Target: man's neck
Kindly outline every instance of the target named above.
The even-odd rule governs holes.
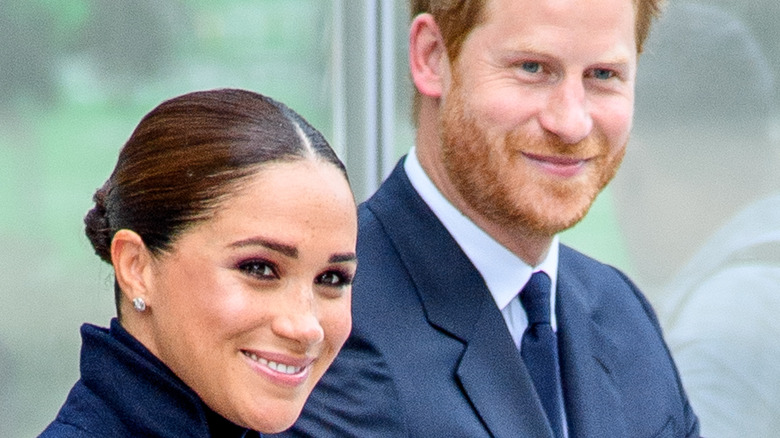
[[[458,192],[450,182],[446,174],[441,170],[441,166],[436,166],[434,161],[439,159],[432,151],[431,145],[420,145],[420,135],[418,135],[418,145],[416,149],[416,154],[422,168],[439,191],[451,204],[476,225],[522,260],[531,266],[537,266],[546,256],[554,236],[532,233],[519,226],[509,227],[502,224],[498,224],[476,211],[460,196]]]

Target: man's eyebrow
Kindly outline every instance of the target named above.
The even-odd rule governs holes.
[[[250,246],[261,246],[280,253],[291,258],[298,258],[298,249],[294,246],[277,242],[259,237],[254,237],[242,240],[230,244],[231,247],[240,248]]]
[[[526,43],[522,47],[507,49],[504,55],[509,58],[522,58],[527,57],[532,58],[536,58],[540,61],[558,62],[558,58],[542,47],[538,46],[533,43]],[[619,65],[624,65],[631,62],[631,55],[627,54],[622,51],[616,51],[609,53],[604,53],[600,60],[593,61],[593,64]]]

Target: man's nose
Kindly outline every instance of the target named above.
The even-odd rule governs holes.
[[[585,89],[581,78],[568,78],[558,83],[551,89],[546,102],[539,115],[539,121],[543,129],[559,137],[561,141],[567,144],[574,144],[579,142],[589,135],[593,127],[593,122],[588,109]]]

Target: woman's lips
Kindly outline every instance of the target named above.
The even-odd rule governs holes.
[[[297,386],[304,382],[309,374],[314,358],[296,358],[289,356],[272,353],[267,353],[251,350],[241,350],[241,352],[251,363],[253,368],[270,378],[272,381],[289,386]]]

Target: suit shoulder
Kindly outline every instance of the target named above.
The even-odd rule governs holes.
[[[77,426],[62,421],[58,418],[47,427],[37,438],[97,438],[96,436]]]
[[[616,267],[603,263],[572,248],[561,244],[559,265],[564,275],[571,275],[575,277],[586,286],[598,286],[603,287],[606,283],[619,287],[626,287],[632,290],[635,294],[642,295],[638,288],[628,276]]]
[[[594,276],[609,275],[605,280],[610,280],[614,281],[621,277],[631,283],[621,271],[614,267],[599,261],[572,248],[566,245],[560,244],[560,264],[565,265],[580,274],[586,274]]]
[[[648,300],[632,280],[623,272],[617,268],[599,261],[565,245],[560,245],[560,275],[574,277],[582,285],[583,289],[595,293],[606,294],[603,298],[614,304],[627,301],[638,303],[644,312],[653,321],[654,325],[658,326],[656,314]]]
[[[381,228],[381,224],[378,219],[375,213],[372,209],[368,201],[361,203],[358,207],[358,225],[359,233],[366,232],[370,231],[378,227]]]
[[[388,262],[388,258],[397,258],[396,252],[391,238],[384,225],[379,218],[367,203],[362,203],[358,210],[358,228],[357,249],[359,268],[359,273],[362,274],[368,270],[373,271],[375,267],[383,267]]]

